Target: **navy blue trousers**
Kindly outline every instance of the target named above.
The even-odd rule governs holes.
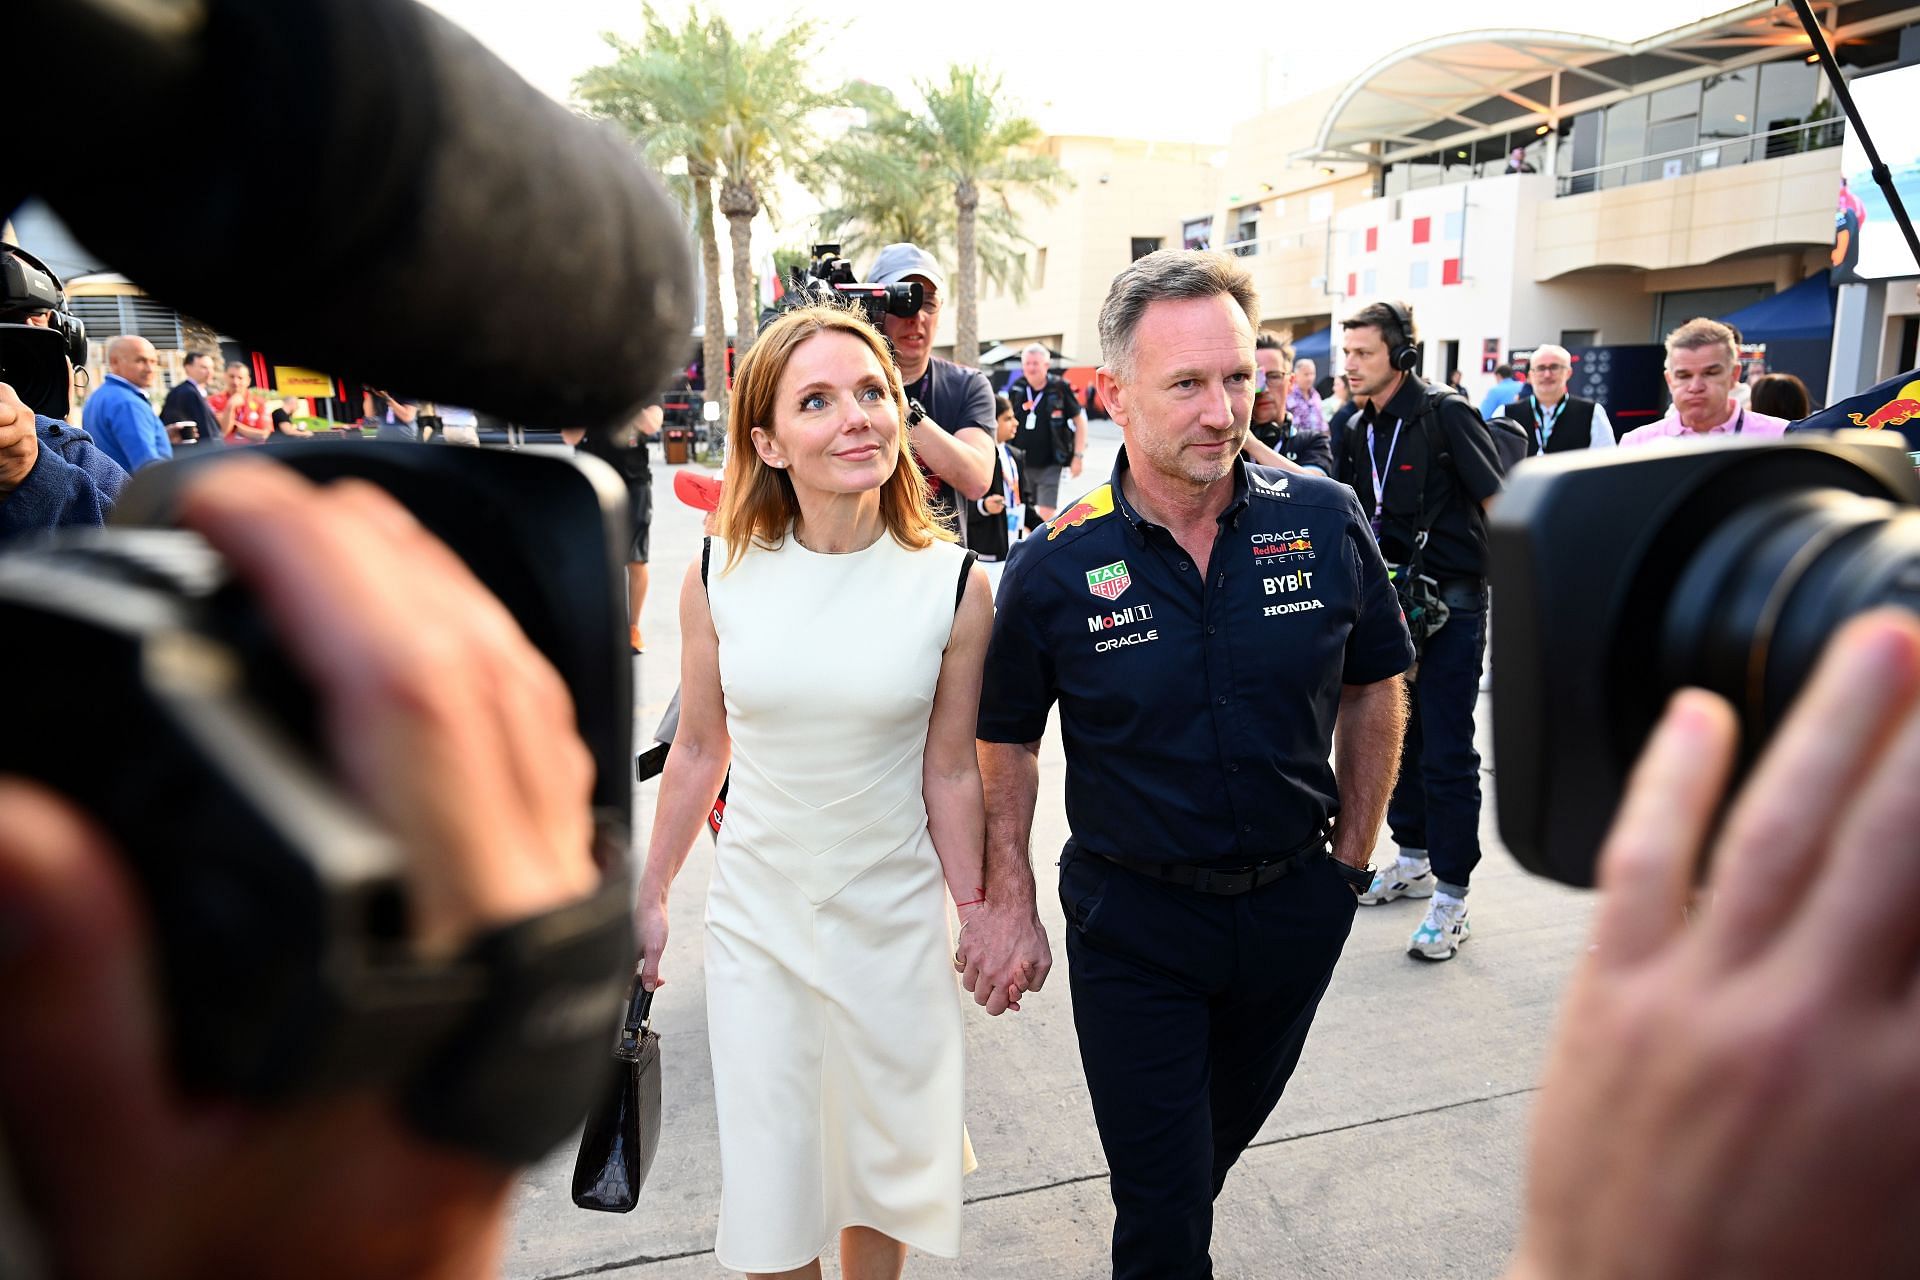
[[[1485,646],[1486,594],[1484,583],[1447,584],[1442,594],[1451,611],[1447,623],[1427,640],[1411,688],[1411,712],[1403,745],[1399,777],[1388,809],[1388,826],[1402,847],[1427,849],[1432,871],[1440,883],[1464,891],[1481,856],[1479,829],[1481,803],[1480,758],[1474,744],[1474,725]]]
[[[1213,1275],[1209,1248],[1214,1202],[1228,1173],[1276,1105],[1298,1060],[1317,1008],[1349,932],[1357,899],[1324,858],[1245,896],[1209,896],[1149,879],[1069,846],[1061,868],[1061,900],[1067,916],[1067,960],[1074,1015],[1091,1102],[1110,1170],[1114,1204],[1113,1273],[1116,1280],[1205,1280]]]

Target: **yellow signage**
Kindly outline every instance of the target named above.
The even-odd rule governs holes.
[[[328,398],[334,396],[335,386],[334,379],[325,374],[304,368],[289,366],[273,366],[274,382],[279,393],[284,396],[295,396]]]

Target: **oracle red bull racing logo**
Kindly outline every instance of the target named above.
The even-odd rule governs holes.
[[[1252,550],[1256,562],[1270,562],[1315,559],[1310,535],[1307,530],[1287,530],[1289,531],[1255,533],[1251,538]]]
[[[1899,396],[1869,414],[1851,413],[1847,416],[1856,427],[1872,430],[1880,430],[1899,427],[1909,422],[1920,418],[1920,379],[1902,386]]]
[[[1087,494],[1067,508],[1059,512],[1049,523],[1048,541],[1053,540],[1065,531],[1111,513],[1114,507],[1111,485],[1102,485]]]

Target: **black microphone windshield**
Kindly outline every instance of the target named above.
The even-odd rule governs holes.
[[[409,0],[225,0],[142,6],[93,0],[16,0],[15,48],[89,50],[89,93],[63,96],[25,149],[28,180],[88,247],[161,299],[254,346],[366,382],[540,426],[596,426],[631,414],[687,356],[695,300],[688,235],[678,207],[624,139],[549,100],[453,24]],[[70,140],[124,136],[147,147],[156,109],[221,142],[132,195],[126,159]]]

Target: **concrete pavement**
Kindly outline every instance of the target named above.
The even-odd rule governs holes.
[[[1527,1111],[1561,986],[1584,942],[1591,906],[1586,896],[1526,876],[1496,842],[1490,788],[1483,821],[1488,850],[1472,895],[1475,936],[1454,961],[1434,966],[1404,953],[1422,903],[1362,908],[1298,1070],[1278,1108],[1228,1181],[1218,1205],[1213,1252],[1219,1277],[1483,1277],[1497,1274],[1514,1239]],[[1061,795],[1063,764],[1056,727],[1043,744],[1041,798],[1034,835],[1042,914],[1063,969],[1017,1013],[994,1019],[968,1004],[968,1123],[981,1168],[967,1180],[964,1253],[956,1262],[913,1255],[908,1276],[1025,1280],[1106,1276],[1112,1210],[1073,1031],[1051,864],[1067,834]],[[529,1173],[520,1187],[506,1271],[511,1280],[557,1280],[587,1276],[658,1280],[725,1275],[711,1254],[720,1183],[699,939],[712,846],[703,838],[674,888],[664,986],[653,1006],[664,1049],[666,1116],[658,1157],[638,1209],[626,1216],[580,1212],[569,1201],[572,1144]],[[644,614],[649,653],[636,660],[636,724],[650,731],[678,683],[677,596],[682,573],[699,556],[700,518],[672,498],[670,467],[655,471],[654,584]],[[1118,443],[1118,430],[1099,423],[1085,476],[1063,485],[1062,504],[1107,477]],[[636,829],[643,852],[656,786],[636,788]]]

